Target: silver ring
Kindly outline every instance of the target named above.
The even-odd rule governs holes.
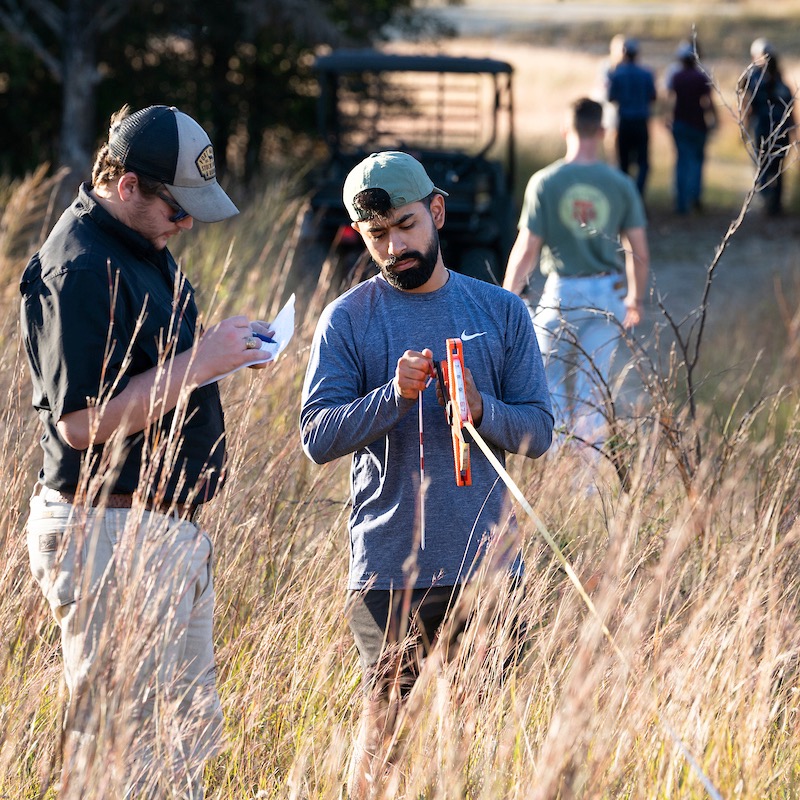
[[[257,349],[261,346],[259,340],[255,337],[248,337],[245,341],[245,346],[247,350],[253,349]]]

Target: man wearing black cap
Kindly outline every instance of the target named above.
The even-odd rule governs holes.
[[[447,338],[461,338],[464,356],[466,393],[475,427],[502,463],[508,451],[538,458],[550,445],[553,421],[543,367],[531,321],[521,300],[495,286],[446,269],[437,236],[445,221],[445,193],[434,185],[421,163],[406,153],[389,151],[370,155],[349,172],[344,184],[343,201],[380,274],[348,291],[325,309],[315,331],[302,397],[301,432],[304,451],[317,464],[352,454],[352,511],[350,517],[349,621],[365,673],[365,701],[361,730],[351,766],[350,795],[353,799],[372,796],[393,732],[393,715],[414,684],[422,655],[434,650],[445,660],[454,656],[448,645],[464,631],[465,616],[456,611],[463,586],[480,574],[488,550],[497,556],[495,575],[520,575],[521,564],[514,536],[499,536],[515,528],[508,496],[490,461],[473,444],[471,459],[472,485],[456,486],[451,433],[436,394],[434,362],[445,359]],[[425,542],[419,533],[420,493],[420,417],[425,439]]]
[[[215,495],[223,478],[225,459],[224,420],[215,376],[266,362],[255,333],[267,334],[266,326],[238,315],[202,331],[192,288],[166,247],[169,239],[193,227],[193,221],[218,222],[239,212],[215,179],[213,146],[198,123],[173,107],[153,106],[129,115],[127,106],[113,117],[108,141],[97,153],[92,175],[28,265],[21,280],[23,336],[31,372],[34,405],[42,425],[43,465],[30,502],[27,537],[31,568],[60,626],[66,683],[70,692],[61,797],[82,797],[103,778],[111,796],[149,797],[163,797],[166,785],[178,797],[202,798],[202,764],[218,747],[222,718],[216,687],[212,637],[214,595],[209,538],[192,522],[196,509]]]

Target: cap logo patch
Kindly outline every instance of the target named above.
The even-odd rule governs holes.
[[[213,148],[210,143],[202,150],[195,163],[201,176],[207,181],[214,179],[216,175]]]

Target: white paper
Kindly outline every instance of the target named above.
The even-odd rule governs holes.
[[[295,294],[293,293],[289,298],[272,323],[266,326],[273,331],[272,338],[276,341],[272,342],[261,341],[260,349],[263,353],[264,357],[260,360],[255,361],[209,380],[205,385],[219,381],[239,370],[254,364],[268,363],[274,361],[287,346],[294,333],[295,309]]]
[[[294,332],[295,310],[295,294],[293,293],[289,298],[274,320],[268,327],[273,331],[272,338],[276,341],[272,343],[261,341],[261,351],[271,354],[271,359],[264,360],[275,360],[288,344],[292,337]]]

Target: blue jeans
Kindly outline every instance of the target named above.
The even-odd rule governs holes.
[[[760,157],[759,172],[757,178],[758,200],[762,211],[768,215],[777,215],[782,213],[783,178],[785,149],[791,143],[787,137],[780,137],[773,142],[771,149],[762,144],[765,151]]]
[[[707,132],[680,121],[673,121],[672,132],[676,147],[677,155],[675,170],[675,208],[678,213],[686,213],[699,204],[702,192],[702,174],[707,136]]]
[[[566,434],[575,436],[589,443],[600,445],[604,440],[607,428],[603,384],[608,382],[620,336],[620,325],[625,316],[623,275],[609,275],[593,277],[564,277],[550,275],[532,318],[537,339],[544,363],[556,425],[565,427]]]
[[[85,786],[108,785],[108,795],[142,798],[163,797],[158,785],[166,780],[183,799],[200,800],[203,796],[202,772],[205,761],[218,750],[222,729],[222,713],[216,685],[212,632],[214,589],[211,571],[212,545],[208,537],[189,521],[137,508],[86,508],[64,502],[60,494],[38,484],[31,499],[26,531],[30,566],[60,628],[65,678],[70,695],[62,775],[62,798],[82,797]],[[127,754],[127,764],[119,764],[119,753]],[[115,775],[112,763],[121,769]]]

